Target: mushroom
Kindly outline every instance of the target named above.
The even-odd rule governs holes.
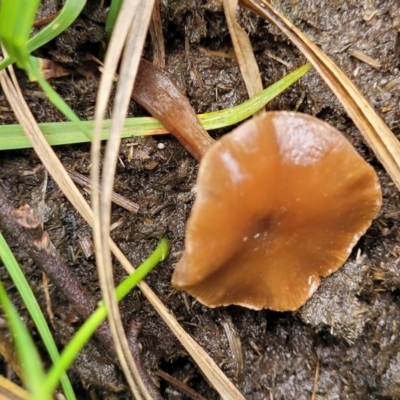
[[[370,225],[381,207],[381,191],[376,174],[340,132],[324,122],[307,115],[288,112],[270,112],[245,123],[215,143],[202,158],[197,181],[197,195],[187,226],[185,251],[173,274],[172,283],[177,288],[186,290],[203,304],[212,307],[234,304],[254,309],[266,308],[278,311],[295,310],[305,303],[319,286],[321,276],[325,277],[336,271],[345,262],[354,246]]]
[[[278,311],[295,310],[305,303],[319,286],[321,276],[325,277],[336,271],[346,261],[355,245],[377,215],[382,202],[379,182],[375,173],[340,132],[328,124],[308,115],[289,112],[268,112],[246,122],[204,150],[204,137],[200,140],[196,155],[202,159],[197,180],[197,196],[187,225],[184,254],[175,269],[172,279],[173,286],[187,291],[203,304],[210,307],[225,306],[233,304],[255,309],[267,308]],[[191,147],[196,147],[196,141],[191,138]]]

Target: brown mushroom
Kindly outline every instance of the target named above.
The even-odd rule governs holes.
[[[266,308],[279,311],[295,310],[306,302],[319,286],[320,276],[329,276],[345,262],[354,246],[370,225],[381,207],[381,191],[376,174],[340,132],[324,122],[307,115],[288,112],[269,112],[247,122],[212,145],[202,160],[197,181],[197,196],[187,226],[185,251],[173,274],[172,282],[175,287],[186,290],[203,304],[212,307],[234,304],[254,309]]]
[[[197,183],[197,196],[187,227],[184,255],[176,267],[171,281],[175,287],[186,290],[204,304],[211,307],[234,304],[256,309],[268,308],[281,311],[298,309],[312,295],[319,285],[320,276],[327,276],[337,270],[345,262],[354,246],[370,225],[382,205],[380,187],[374,170],[367,164],[340,132],[320,120],[303,114],[286,112],[270,112],[248,121],[215,143],[200,125],[186,97],[182,95],[164,73],[146,61],[142,61],[133,93],[133,98],[160,120],[201,163]]]

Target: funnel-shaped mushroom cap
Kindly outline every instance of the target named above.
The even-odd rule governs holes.
[[[212,307],[235,304],[254,309],[267,308],[280,311],[294,310],[304,304],[319,286],[320,276],[328,276],[343,264],[360,237],[370,225],[381,207],[381,191],[376,174],[340,132],[324,122],[304,114],[285,112],[270,112],[246,122],[214,144],[204,157],[200,166],[197,184],[198,194],[187,226],[185,251],[173,274],[172,282],[175,287],[186,290],[203,304]]]

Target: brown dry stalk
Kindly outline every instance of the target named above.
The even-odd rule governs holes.
[[[35,262],[52,281],[57,287],[63,290],[64,294],[74,309],[81,317],[85,319],[90,316],[93,311],[96,307],[96,302],[86,291],[64,262],[57,250],[52,243],[48,235],[42,228],[43,220],[42,214],[35,208],[25,204],[16,210],[0,190],[0,224],[1,230],[5,232],[15,240],[32,258]]]
[[[4,329],[0,329],[0,353],[4,358],[5,362],[9,364],[12,369],[21,380],[24,379],[24,373],[21,366],[18,355],[15,348],[11,337],[9,331]]]

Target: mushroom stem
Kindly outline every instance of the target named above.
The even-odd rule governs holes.
[[[147,61],[142,59],[139,68],[134,88],[132,94],[132,98],[149,112],[156,118],[176,137],[189,153],[199,161],[214,142],[214,141],[203,128],[198,119],[187,98],[181,93],[170,79],[160,70]]]

